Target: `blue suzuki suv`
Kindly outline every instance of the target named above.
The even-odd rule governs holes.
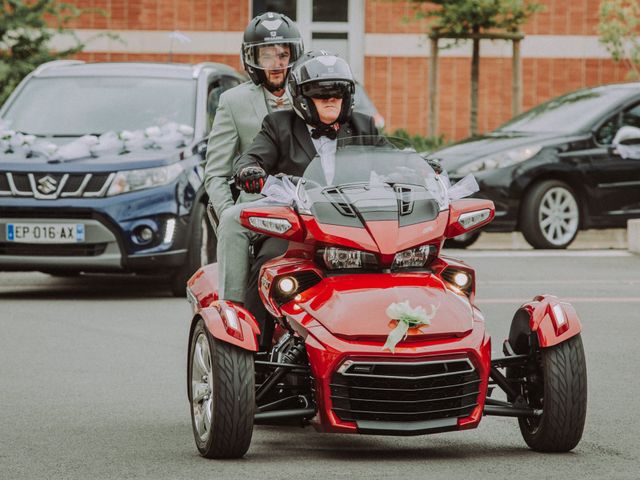
[[[206,197],[203,184],[203,166],[207,135],[212,123],[220,94],[245,80],[240,74],[226,65],[211,63],[194,65],[127,63],[103,63],[87,64],[77,61],[55,61],[40,66],[20,84],[0,109],[0,270],[37,270],[56,275],[68,275],[83,272],[118,272],[167,274],[174,294],[183,296],[187,279],[201,265],[215,260],[215,239],[206,217]]]

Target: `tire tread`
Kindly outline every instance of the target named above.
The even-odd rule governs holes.
[[[581,337],[578,335],[558,345],[543,350],[542,356],[544,375],[544,399],[543,414],[539,428],[536,432],[530,432],[525,422],[521,418],[520,427],[525,441],[534,450],[544,452],[564,452],[572,450],[579,442],[582,436],[585,422],[587,403],[587,379],[585,357]]]

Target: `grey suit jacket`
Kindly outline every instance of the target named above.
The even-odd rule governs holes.
[[[208,141],[205,172],[205,187],[210,200],[219,219],[224,210],[234,204],[230,188],[228,182],[233,173],[233,165],[234,159],[248,148],[261,128],[262,122],[268,111],[262,87],[251,82],[246,82],[224,92],[221,96]]]

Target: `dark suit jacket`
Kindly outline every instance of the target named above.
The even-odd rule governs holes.
[[[247,166],[260,166],[269,174],[273,175],[283,173],[290,175],[301,176],[309,163],[317,154],[306,123],[293,111],[282,111],[269,114],[264,119],[261,130],[255,138],[251,146],[240,156],[235,161],[234,170],[235,174]],[[347,137],[378,134],[373,118],[359,113],[354,112],[350,121],[342,125],[338,131],[338,139]]]

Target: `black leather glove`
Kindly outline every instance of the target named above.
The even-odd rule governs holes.
[[[235,179],[237,187],[248,193],[259,193],[264,185],[267,174],[263,168],[256,166],[252,166],[244,168],[237,173]]]

